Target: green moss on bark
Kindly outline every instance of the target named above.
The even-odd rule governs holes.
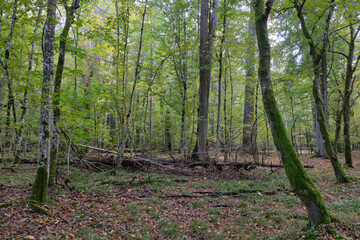
[[[270,73],[271,66],[270,49],[267,28],[267,19],[272,5],[272,1],[267,2],[266,11],[264,0],[257,0],[255,6],[256,32],[258,41],[259,53],[259,62],[258,73],[260,81],[264,105],[265,109],[271,129],[275,145],[278,151],[288,178],[291,185],[297,195],[305,205],[307,210],[311,227],[331,222],[331,218],[326,208],[321,195],[316,186],[306,173],[292,144],[286,129],[275,98],[273,91]]]
[[[49,200],[47,193],[48,185],[48,178],[46,169],[43,167],[38,167],[36,174],[36,176],[32,191],[31,195],[30,195],[29,199],[39,202],[48,202]]]
[[[14,164],[20,164],[21,160],[20,161],[20,157],[16,152],[14,159]]]
[[[57,153],[56,146],[52,146],[50,152],[50,160],[49,175],[48,186],[52,186],[55,185],[56,177],[57,159],[56,157]]]

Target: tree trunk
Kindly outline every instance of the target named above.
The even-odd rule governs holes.
[[[244,105],[243,126],[243,136],[242,140],[243,140],[242,146],[245,153],[251,153],[252,145],[252,128],[254,120],[254,100],[255,98],[254,93],[256,84],[255,83],[255,30],[254,7],[254,0],[250,0],[250,19],[248,29],[247,45],[246,62],[246,68],[245,91]]]
[[[8,36],[6,44],[5,54],[3,66],[3,75],[1,79],[0,80],[0,107],[2,106],[3,90],[4,83],[6,80],[9,81],[8,63],[10,54],[10,48],[14,30],[16,18],[16,14],[18,5],[18,0],[14,0],[13,9],[12,18],[9,35]]]
[[[323,104],[323,110],[327,127],[328,129],[329,127],[329,122],[328,105],[328,101],[327,80],[327,67],[326,52],[324,52],[321,58],[321,62],[320,83],[320,89],[321,97]],[[320,125],[316,117],[316,122],[315,128],[316,134],[316,156],[319,157],[328,157],[326,151],[323,137],[320,129]],[[318,113],[315,107],[316,115],[317,116]]]
[[[219,59],[219,66],[218,87],[218,98],[217,117],[216,138],[216,153],[215,160],[218,161],[219,159],[220,147],[220,143],[221,133],[220,135],[221,127],[220,125],[221,121],[221,96],[222,88],[221,84],[222,82],[223,62],[223,49],[225,41],[226,23],[226,11],[225,9],[224,15],[223,22],[223,28],[221,41]],[[224,0],[224,6],[225,8],[226,9],[226,0]],[[226,122],[223,123],[226,124]]]
[[[79,29],[78,31],[79,26],[80,10],[76,18],[76,29],[73,28],[73,33],[75,41],[75,46],[76,50],[78,48],[79,40]],[[77,99],[77,91],[78,86],[77,81],[77,76],[75,76],[74,79],[74,98]],[[74,68],[76,71],[77,67],[77,53],[75,53],[74,58]]]
[[[336,178],[338,183],[345,183],[349,181],[343,169],[333,148],[327,126],[324,112],[324,108],[319,89],[320,71],[320,62],[323,55],[319,53],[317,47],[314,42],[306,26],[304,18],[302,14],[302,9],[303,5],[299,6],[298,2],[294,2],[295,7],[297,11],[297,15],[300,21],[302,29],[304,35],[308,41],[310,52],[312,59],[314,75],[313,82],[313,94],[317,115],[317,121],[324,141],[326,152],[331,161],[332,166],[334,170]],[[335,5],[333,0],[332,0],[328,16],[324,33],[324,42],[322,51],[325,51],[327,49],[328,39],[328,34],[329,26],[331,18]]]
[[[165,114],[165,147],[166,151],[172,151],[172,147],[171,134],[171,130],[170,113],[168,109]]]
[[[28,98],[28,91],[30,83],[30,78],[29,74],[32,70],[33,64],[33,60],[35,48],[35,39],[32,43],[31,47],[31,51],[29,54],[28,74],[27,77],[28,79],[25,87],[22,105],[21,109],[22,109],[19,128],[16,132],[15,142],[16,146],[15,152],[14,155],[14,163],[19,165],[20,161],[20,153],[21,147],[24,128],[26,114]],[[43,8],[43,3],[42,5],[40,1],[38,2],[39,8],[37,18],[33,34],[36,35],[38,30],[38,27],[42,12]]]
[[[356,36],[359,31],[355,33],[352,23],[349,27],[350,29],[350,35],[349,48],[347,58],[347,67],[345,79],[344,97],[343,102],[344,130],[343,128],[344,134],[344,146],[345,158],[346,166],[353,168],[352,155],[350,136],[350,99],[352,91],[352,87],[353,75],[356,69],[356,67],[353,68],[354,53]]]
[[[50,158],[49,183],[49,186],[55,185],[57,155],[59,143],[60,135],[58,127],[58,123],[60,119],[60,93],[64,66],[66,50],[66,46],[69,30],[73,22],[74,14],[76,10],[80,7],[80,0],[73,0],[70,7],[64,5],[66,12],[66,18],[64,28],[60,35],[59,54],[54,83],[53,106],[53,117],[52,124],[53,122],[52,135]]]
[[[125,125],[123,128],[122,139],[121,143],[119,156],[119,160],[117,161],[116,168],[117,169],[121,166],[124,156],[124,151],[127,133],[128,133],[129,123],[129,119],[131,115],[132,105],[136,87],[140,71],[140,65],[141,65],[140,61],[142,45],[143,39],[144,25],[147,7],[147,0],[145,2],[144,11],[142,15],[142,21],[140,33],[139,47],[137,55],[135,74],[132,90],[129,101],[128,114],[127,112]]]
[[[40,119],[40,130],[39,145],[38,166],[35,179],[30,197],[30,199],[40,202],[44,202],[48,201],[47,191],[48,187],[48,169],[50,154],[50,127],[51,115],[51,89],[53,81],[53,66],[55,34],[56,14],[56,0],[48,0],[47,13],[47,19],[45,25],[45,33],[43,53],[43,83],[41,100]]]
[[[256,31],[258,41],[259,55],[259,67],[258,72],[262,93],[264,106],[272,133],[275,145],[279,153],[290,183],[295,192],[305,205],[307,209],[311,227],[324,223],[330,223],[331,219],[323,201],[322,196],[313,182],[306,173],[292,144],[286,129],[279,110],[273,91],[270,73],[271,66],[270,65],[271,60],[270,55],[270,45],[268,37],[267,24],[267,19],[270,12],[273,0],[267,1],[265,6],[264,0],[256,0],[255,7]]]
[[[14,102],[14,97],[12,91],[12,86],[11,81],[9,78],[7,83],[8,89],[8,93],[7,110],[6,119],[5,136],[5,140],[6,144],[5,144],[7,147],[10,146],[9,134],[10,130],[10,123],[11,113],[11,109],[13,109],[13,115],[14,119],[13,120],[15,124],[16,122],[16,114]]]
[[[232,161],[232,147],[233,129],[233,114],[234,96],[234,89],[232,75],[231,62],[230,55],[228,52],[228,60],[229,72],[230,90],[230,111],[229,130],[229,159],[227,160]],[[226,64],[226,59],[225,62]]]
[[[217,10],[219,4],[219,0],[213,0],[213,6],[210,12],[209,5],[209,0],[202,0],[201,3],[200,31],[200,75],[199,98],[198,127],[197,143],[198,149],[197,151],[199,159],[203,161],[208,158],[207,153],[207,142],[208,120],[208,109],[210,86],[211,71],[212,57],[213,43],[218,15]]]
[[[2,2],[0,2],[0,32],[1,34],[2,21],[3,15],[3,11]]]
[[[335,151],[338,152],[339,152],[339,146],[338,141],[340,137],[341,128],[341,124],[342,120],[343,112],[342,110],[336,110],[335,113],[335,118],[336,116],[335,123],[336,126],[335,131],[334,148]]]

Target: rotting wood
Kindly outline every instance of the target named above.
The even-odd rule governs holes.
[[[280,164],[269,164],[250,162],[212,162],[214,163],[206,162],[195,162],[188,164],[187,167],[193,167],[200,166],[207,167],[211,165],[212,164],[218,167],[227,166],[231,166],[241,169],[239,168],[244,168],[245,170],[249,170],[254,168],[258,166],[262,167],[275,168],[283,168],[284,166]],[[314,166],[310,165],[304,165],[304,168],[314,168]]]
[[[239,191],[227,192],[219,192],[215,191],[213,192],[209,191],[197,192],[191,192],[194,194],[199,194],[197,195],[182,194],[178,195],[168,195],[158,196],[161,198],[193,198],[212,197],[216,197],[225,196],[238,197],[242,195],[240,194],[248,194],[253,193],[261,195],[273,195],[277,193],[278,192],[285,192],[282,190],[269,191],[253,190],[237,190]]]

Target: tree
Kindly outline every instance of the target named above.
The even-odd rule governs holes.
[[[343,93],[339,90],[342,97],[342,107],[339,111],[337,124],[338,123],[336,134],[337,140],[340,132],[341,116],[344,118],[343,131],[344,142],[345,162],[348,167],[353,167],[352,156],[351,144],[350,137],[350,123],[351,95],[353,91],[354,87],[354,80],[355,82],[354,74],[357,68],[360,58],[360,54],[354,63],[354,57],[355,45],[356,39],[360,30],[360,26],[355,30],[354,25],[353,13],[351,13],[351,9],[347,6],[346,12],[350,13],[346,17],[348,21],[344,22],[348,25],[348,32],[344,33],[347,35],[349,34],[349,39],[346,39],[346,36],[343,36],[335,30],[338,36],[340,34],[340,39],[347,44],[348,50],[347,54],[339,51],[333,50],[329,50],[332,52],[340,55],[345,58],[346,62],[346,70],[345,75],[341,74],[344,81],[344,89]]]
[[[11,90],[11,81],[9,80],[8,61],[9,63],[10,51],[11,41],[12,41],[15,24],[16,19],[16,15],[18,4],[18,0],[15,0],[13,6],[13,11],[12,16],[11,25],[8,37],[6,43],[5,55],[4,59],[3,68],[3,75],[0,80],[0,108],[2,105],[3,94],[3,90],[4,82],[6,81],[8,82],[9,90],[10,92]],[[12,94],[9,93],[9,99],[12,98]]]
[[[220,122],[221,124],[220,118],[221,120],[221,99],[222,85],[223,63],[224,47],[225,41],[226,27],[227,11],[226,13],[227,8],[226,4],[226,0],[224,0],[224,7],[225,9],[223,19],[223,26],[220,49],[219,58],[219,65],[218,86],[218,96],[217,117],[216,138],[216,161],[220,160],[219,159],[220,145],[221,131]],[[225,101],[224,106],[225,107],[226,106],[226,102]],[[226,97],[227,96],[224,96],[224,101]],[[224,113],[225,115],[225,110]]]
[[[255,0],[255,9],[256,31],[259,53],[259,59],[258,74],[260,81],[261,88],[264,106],[273,137],[274,143],[279,153],[291,186],[297,195],[305,205],[308,213],[310,225],[311,227],[326,223],[330,223],[330,216],[325,206],[321,195],[316,186],[306,173],[292,144],[286,129],[276,101],[273,90],[270,73],[271,67],[270,45],[268,35],[267,22],[273,2],[273,0],[268,0],[265,5],[264,0]]]
[[[30,197],[30,199],[40,202],[44,202],[48,201],[47,191],[48,187],[48,172],[50,153],[50,144],[51,98],[51,91],[53,80],[53,68],[54,50],[55,34],[56,12],[56,0],[48,0],[47,7],[47,16],[45,24],[45,30],[43,54],[43,82],[41,98],[40,121],[39,148],[37,172]]]
[[[314,41],[310,33],[307,28],[305,20],[303,15],[303,11],[306,0],[304,0],[300,3],[294,0],[294,6],[297,11],[297,15],[300,21],[303,33],[308,42],[309,47],[310,51],[310,55],[312,59],[312,66],[314,74],[313,83],[313,95],[315,103],[317,119],[320,127],[322,138],[323,136],[326,152],[329,157],[335,173],[336,178],[338,183],[345,183],[349,181],[343,169],[333,148],[327,126],[324,112],[324,108],[319,89],[320,71],[320,64],[323,57],[323,52],[327,50],[328,42],[329,26],[332,14],[334,10],[335,6],[334,0],[330,0],[330,7],[328,16],[326,21],[326,25],[323,36],[324,42],[322,47],[319,52],[317,45]]]
[[[71,25],[72,25],[75,11],[80,7],[80,0],[73,0],[71,5],[69,8],[64,0],[64,3],[63,1],[66,12],[66,18],[64,27],[62,32],[60,35],[60,41],[58,61],[56,71],[54,83],[54,90],[52,102],[53,105],[52,136],[50,155],[49,182],[49,186],[55,185],[56,171],[56,166],[58,147],[59,143],[60,135],[58,127],[58,123],[60,119],[60,93],[65,60],[66,46],[68,36]]]
[[[212,4],[211,8],[209,8],[209,0],[201,0],[200,35],[200,55],[199,59],[200,65],[200,74],[199,97],[198,125],[197,148],[198,156],[200,160],[205,160],[207,157],[207,142],[208,120],[208,116],[209,96],[210,88],[211,68],[212,60],[213,44],[218,15],[217,10],[219,4],[219,0],[214,0]]]
[[[132,105],[136,87],[140,72],[141,64],[140,60],[142,47],[143,40],[144,24],[146,14],[147,6],[147,0],[145,2],[144,10],[142,16],[142,20],[140,34],[139,44],[139,48],[137,54],[135,73],[134,80],[130,97],[128,111],[126,116],[125,125],[123,128],[122,137],[120,148],[119,159],[116,165],[116,169],[120,167],[122,163],[124,157],[124,153],[126,138],[127,135],[129,130],[129,120],[131,115]]]
[[[20,153],[23,135],[24,126],[25,122],[26,114],[28,106],[27,107],[28,99],[28,94],[30,82],[30,72],[33,71],[33,65],[35,46],[35,40],[33,40],[31,45],[31,49],[29,53],[28,72],[28,77],[25,88],[23,97],[22,106],[22,110],[20,120],[20,124],[19,128],[16,132],[15,141],[16,146],[14,157],[14,163],[16,164],[20,163]],[[42,13],[43,7],[41,0],[37,2],[38,8],[38,12],[35,26],[33,34],[36,35],[38,31],[38,28]]]
[[[251,152],[253,143],[252,138],[252,128],[254,121],[254,110],[255,88],[256,84],[255,79],[255,34],[254,6],[254,0],[250,0],[250,17],[249,21],[247,42],[246,63],[246,72],[245,93],[244,104],[243,127],[243,144],[242,142],[244,152]]]

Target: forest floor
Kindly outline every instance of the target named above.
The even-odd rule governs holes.
[[[290,189],[284,170],[280,168],[268,168],[258,167],[249,171],[225,169],[221,172],[214,171],[210,172],[197,166],[195,174],[180,174],[164,168],[150,167],[147,171],[119,170],[115,176],[109,170],[95,171],[70,167],[70,183],[65,182],[66,166],[59,166],[59,184],[49,189],[50,204],[41,205],[48,215],[34,210],[27,198],[31,191],[31,185],[34,179],[36,166],[27,164],[15,165],[9,168],[0,167],[0,239],[360,239],[360,153],[354,153],[355,169],[345,169],[352,182],[347,184],[336,184],[334,175],[329,160],[302,155],[302,163],[315,166],[306,170],[319,187],[325,202],[332,216],[338,220],[333,223],[309,230],[306,209]],[[279,164],[278,157],[268,157],[265,161]]]

